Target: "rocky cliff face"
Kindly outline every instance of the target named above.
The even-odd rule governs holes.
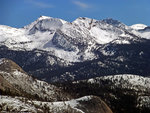
[[[69,99],[69,95],[65,94],[62,90],[58,88],[53,85],[47,83],[43,81],[40,81],[36,79],[31,76],[30,76],[20,68],[17,64],[10,60],[6,59],[1,59],[0,62],[1,62],[0,65],[1,84],[1,87],[2,93],[6,94],[9,93],[11,94],[33,98],[33,99],[36,98],[40,100],[50,101],[67,100]]]

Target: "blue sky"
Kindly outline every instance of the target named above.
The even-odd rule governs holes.
[[[99,20],[107,18],[111,18],[116,19],[128,25],[136,24],[137,23],[141,23],[145,24],[150,25],[150,0],[0,0],[0,24],[4,25],[8,25],[14,27],[22,27],[36,20],[39,16],[43,15],[48,16],[55,17],[63,19],[67,21],[72,21],[79,17],[86,17],[93,18]]]

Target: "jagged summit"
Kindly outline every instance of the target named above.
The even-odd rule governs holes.
[[[98,20],[86,17],[79,17],[72,22],[73,23],[80,22],[93,21],[91,20],[95,21],[99,21]]]
[[[53,17],[46,16],[42,16],[42,15],[38,18],[38,20],[49,19]]]
[[[108,23],[109,24],[116,25],[121,24],[121,22],[112,18],[105,18],[107,19],[103,19],[102,21]]]
[[[103,22],[116,27],[120,27],[124,29],[128,29],[128,26],[127,26],[121,22],[112,18],[106,18],[108,19],[104,19],[100,21]]]
[[[98,20],[86,17],[80,17],[76,18],[73,22],[80,21],[89,21],[93,20],[97,21]]]
[[[71,23],[73,23],[78,25],[82,27],[84,27],[90,29],[91,29],[92,26],[97,20],[85,17],[80,17],[78,18]]]

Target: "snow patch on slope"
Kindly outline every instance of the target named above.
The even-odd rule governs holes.
[[[10,111],[13,110],[11,111],[15,110],[13,111],[25,112],[29,111],[35,113],[36,113],[36,108],[32,105],[26,102],[23,102],[18,98],[17,97],[13,98],[9,96],[1,96],[0,94],[0,104],[3,108],[2,109],[6,112],[5,110],[9,109]]]
[[[11,111],[13,110],[17,112],[17,111],[22,112],[34,112],[36,113],[37,111],[41,111],[45,112],[42,110],[47,108],[47,112],[54,112],[52,113],[62,112],[66,110],[67,111],[72,112],[70,111],[75,111],[81,113],[85,113],[79,108],[78,107],[83,105],[79,103],[82,101],[90,101],[92,98],[92,96],[86,96],[76,99],[75,99],[68,101],[51,102],[44,102],[40,101],[28,100],[26,98],[20,97],[13,97],[15,98],[8,96],[1,96],[0,94],[0,105],[3,107],[2,110],[6,110],[7,108]]]
[[[1,25],[0,26],[0,42],[3,42],[8,40],[12,40],[16,42],[17,43],[22,42],[24,42],[31,41],[24,35],[25,31],[24,30],[10,27],[9,26]]]
[[[122,88],[129,88],[130,86],[130,89],[141,90],[143,90],[150,89],[150,78],[146,77],[144,77],[137,75],[124,74],[120,75],[111,75],[107,76],[97,77],[93,79],[93,78],[88,80],[88,82],[93,83],[98,83],[98,81],[103,80],[108,80],[112,81],[112,83],[116,86],[122,86]]]
[[[100,29],[96,27],[92,27],[90,31],[91,35],[91,36],[95,37],[97,43],[98,42],[100,44],[104,44],[108,43],[117,38],[117,36],[112,33],[111,35],[109,32],[108,32],[104,30]]]

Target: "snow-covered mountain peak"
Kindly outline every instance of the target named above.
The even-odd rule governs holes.
[[[59,28],[64,24],[68,22],[67,21],[57,18],[50,17],[46,16],[40,16],[37,20],[26,26],[23,28],[27,29],[28,32],[29,30],[29,34],[33,34],[37,31],[43,31],[41,32],[45,31],[50,30],[55,30]]]
[[[41,16],[37,19],[39,20],[48,19],[53,18],[51,17],[45,16]]]
[[[90,29],[91,25],[97,21],[97,20],[85,17],[80,17],[78,18],[74,21],[72,23],[76,24],[82,27],[85,27]]]
[[[40,20],[39,21],[48,19],[51,20],[60,20],[64,25],[67,21],[64,20],[59,18],[55,18],[47,16],[41,16],[36,20]]]
[[[143,38],[150,39],[150,27],[146,25],[142,24],[136,24],[129,27],[131,28],[133,33]]]
[[[124,24],[119,21],[111,18],[106,18],[108,19],[104,19],[101,21],[111,25],[116,26],[121,25],[119,24]]]
[[[118,27],[120,30],[120,28],[124,30],[129,30],[129,32],[131,28],[123,23],[117,20],[111,18],[107,18],[107,19],[100,20],[99,23],[104,24],[108,24],[110,26],[111,25],[113,27]]]
[[[135,30],[139,30],[143,29],[147,27],[147,25],[141,24],[135,24],[131,26],[130,27]]]
[[[93,19],[86,17],[78,17],[78,18],[73,21],[73,22],[78,21],[88,21]]]

